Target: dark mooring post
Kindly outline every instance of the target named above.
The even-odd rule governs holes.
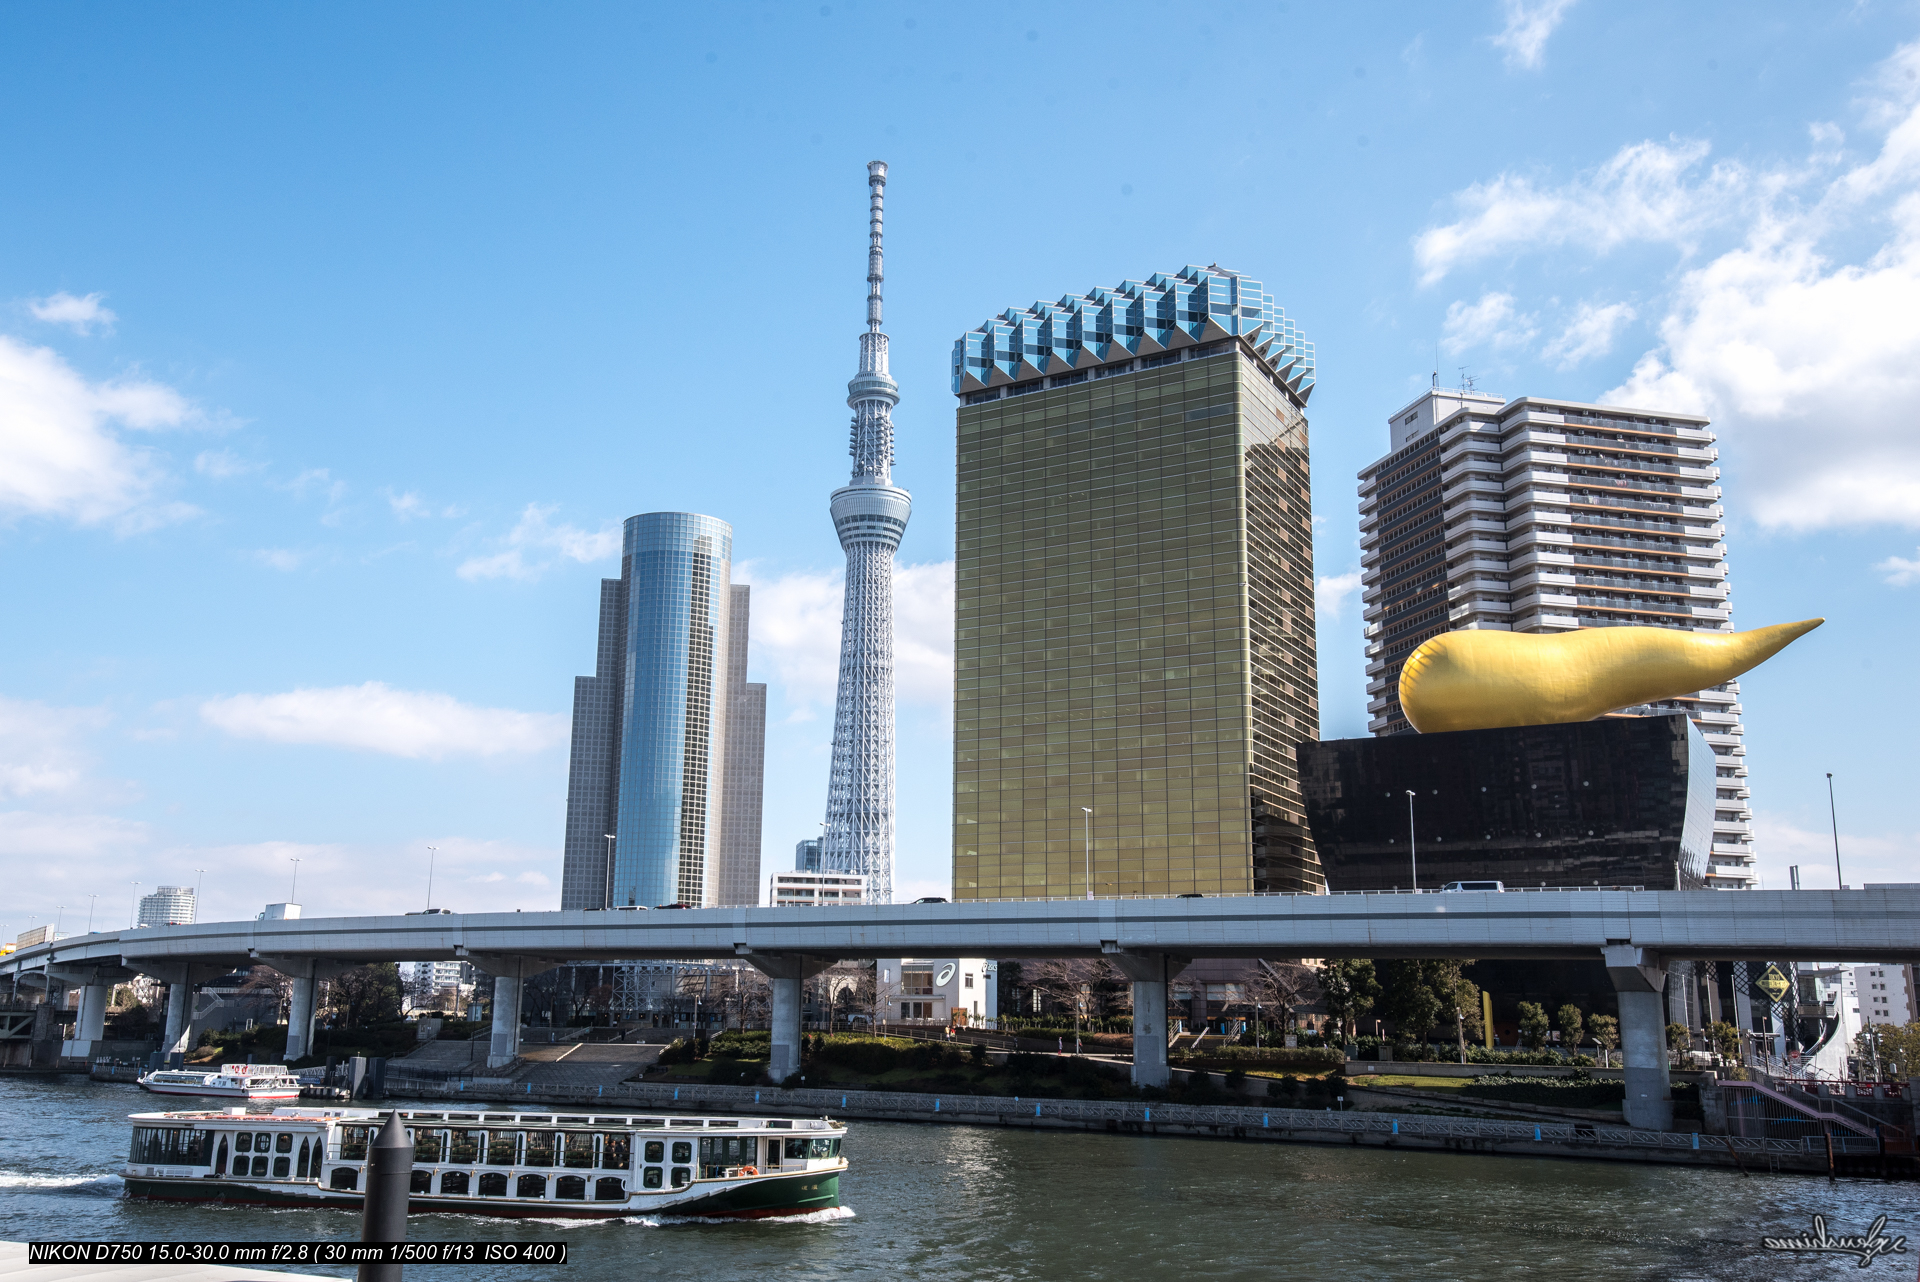
[[[414,1149],[396,1111],[389,1113],[369,1151],[366,1167],[363,1219],[361,1243],[401,1243],[405,1238]],[[363,1263],[358,1266],[358,1282],[401,1282],[402,1266],[397,1262]]]

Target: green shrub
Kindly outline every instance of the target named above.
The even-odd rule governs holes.
[[[817,1052],[817,1057],[826,1063],[847,1068],[855,1072],[877,1076],[891,1071],[900,1065],[901,1052],[883,1041],[868,1039],[836,1039],[830,1041]]]

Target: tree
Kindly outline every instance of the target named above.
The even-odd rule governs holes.
[[[1247,972],[1240,987],[1244,995],[1242,1004],[1254,1004],[1271,1015],[1272,1020],[1287,1032],[1294,1032],[1294,1007],[1314,1001],[1318,991],[1316,974],[1311,968],[1293,963],[1275,963],[1262,960]]]
[[[1557,1023],[1562,1039],[1562,1045],[1570,1049],[1578,1046],[1583,1038],[1585,1021],[1583,1013],[1577,1005],[1570,1003],[1561,1005],[1557,1013]]]
[[[1857,1036],[1857,1052],[1862,1061],[1869,1065],[1877,1064],[1882,1080],[1909,1080],[1920,1071],[1920,1020],[1903,1025],[1872,1025]]]
[[[1424,1040],[1438,1022],[1442,1008],[1425,961],[1409,959],[1390,959],[1375,962],[1382,992],[1378,1005],[1380,1015],[1393,1022],[1396,1034],[1415,1040]]]
[[[1669,1050],[1676,1053],[1688,1050],[1691,1044],[1691,1033],[1686,1025],[1675,1022],[1671,1022],[1666,1025],[1666,1038]]]
[[[1031,988],[1041,990],[1050,1001],[1070,1011],[1082,1011],[1089,1019],[1131,1010],[1131,986],[1112,964],[1104,959],[1070,958],[1066,959],[1040,959],[1028,963],[1023,972]]]
[[[1337,1028],[1351,1037],[1357,1034],[1358,1022],[1369,1014],[1381,992],[1373,961],[1363,958],[1330,960],[1319,968],[1317,976],[1322,1002]]]
[[[399,1018],[401,1014],[401,992],[397,964],[389,962],[356,967],[331,980],[328,985],[328,1005],[337,1015],[336,1026],[346,1028],[358,1027]]]
[[[1545,1047],[1550,1030],[1550,1021],[1544,1009],[1540,1004],[1529,1002],[1519,1002],[1518,1009],[1520,1017],[1519,1024],[1521,1039],[1529,1049],[1539,1050]]]
[[[1588,1023],[1591,1035],[1598,1046],[1609,1051],[1619,1046],[1619,1031],[1617,1017],[1596,1014],[1589,1018]]]

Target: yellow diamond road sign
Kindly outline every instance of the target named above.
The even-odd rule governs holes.
[[[1769,965],[1767,969],[1755,982],[1755,987],[1766,994],[1774,1002],[1780,1001],[1791,988],[1791,982],[1773,965]]]

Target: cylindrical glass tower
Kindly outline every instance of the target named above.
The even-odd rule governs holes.
[[[618,815],[608,904],[613,907],[678,903],[700,906],[716,902],[732,533],[729,523],[693,513],[663,512],[634,516],[625,523],[623,576],[628,584]]]

